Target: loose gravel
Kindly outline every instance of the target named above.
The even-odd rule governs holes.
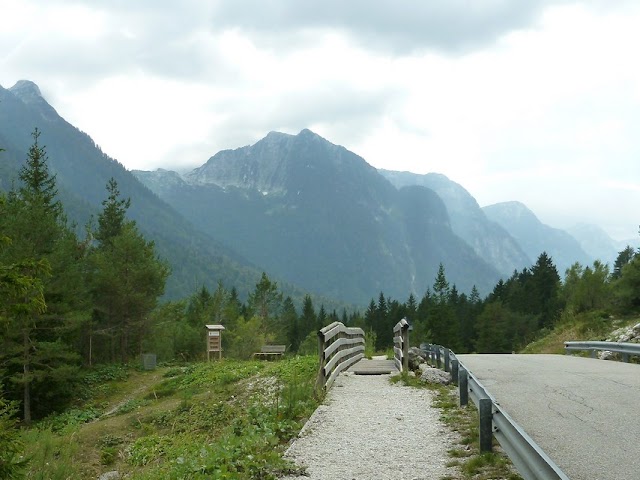
[[[440,412],[432,406],[433,393],[426,389],[419,389],[391,383],[388,375],[357,375],[350,373],[342,373],[331,388],[323,405],[319,406],[286,453],[286,457],[307,468],[305,477],[287,476],[286,480],[302,479],[319,480],[394,480],[399,479],[432,480],[444,477],[456,478],[458,474],[457,468],[445,466],[450,460],[447,451],[455,446],[457,436],[439,420]]]

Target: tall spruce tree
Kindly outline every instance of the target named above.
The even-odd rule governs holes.
[[[126,211],[130,204],[129,200],[121,200],[115,179],[110,179],[107,185],[108,198],[103,202],[103,209],[98,218],[98,229],[95,235],[99,243],[92,255],[92,279],[95,328],[104,335],[100,338],[108,340],[108,345],[103,345],[102,355],[108,354],[111,361],[127,362],[132,354],[141,353],[144,337],[148,332],[147,316],[155,308],[158,298],[163,294],[165,283],[169,273],[168,265],[156,255],[154,241],[147,241],[138,230],[134,222],[126,218]]]
[[[30,423],[34,408],[39,415],[45,415],[70,393],[69,384],[77,369],[77,356],[69,344],[73,328],[82,321],[83,275],[81,248],[74,233],[67,227],[62,206],[58,199],[55,177],[49,173],[45,148],[39,144],[40,131],[35,130],[32,135],[34,140],[19,175],[21,182],[19,189],[11,192],[0,207],[0,230],[12,240],[0,253],[0,263],[21,265],[24,274],[33,279],[33,287],[40,285],[44,302],[35,306],[26,299],[14,296],[10,299],[7,317],[8,328],[4,337],[0,360],[7,368],[8,383],[21,389],[21,398],[25,422]],[[37,291],[29,295],[39,298]]]

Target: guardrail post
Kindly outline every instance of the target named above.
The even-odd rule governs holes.
[[[451,375],[453,384],[457,386],[459,382],[458,375],[459,377],[459,360],[455,359],[451,361]]]
[[[479,410],[480,450],[482,452],[492,452],[492,438],[493,434],[492,427],[492,399],[482,398],[479,401]]]
[[[444,348],[444,368],[445,372],[451,372],[450,359],[450,351],[448,348]]]
[[[434,345],[435,350],[436,366],[439,370],[440,369],[442,368],[441,355],[440,346],[438,345]]]
[[[591,349],[590,352],[590,358],[596,358],[596,351],[595,349]]]
[[[459,370],[458,376],[459,394],[460,406],[468,406],[468,374],[467,370],[462,366]]]
[[[630,355],[627,353],[623,353],[622,360],[623,358],[623,362],[629,363],[630,361]]]

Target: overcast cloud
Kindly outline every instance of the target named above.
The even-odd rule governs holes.
[[[640,43],[640,6],[637,2],[498,0],[472,2],[467,0],[349,1],[302,2],[293,0],[72,1],[0,0],[0,85],[9,89],[18,79],[32,79],[62,116],[93,137],[103,150],[131,169],[186,168],[198,166],[219,150],[252,144],[273,130],[295,133],[306,127],[364,157],[373,166],[390,169],[443,173],[469,190],[482,205],[515,199],[526,203],[545,223],[564,228],[581,221],[599,224],[615,238],[636,238],[639,219],[635,210],[640,203],[640,66],[637,61],[637,47]]]

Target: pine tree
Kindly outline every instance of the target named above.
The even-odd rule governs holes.
[[[626,248],[619,252],[614,264],[614,267],[612,275],[612,279],[617,279],[621,277],[624,266],[630,263],[633,258],[637,255],[635,250],[631,246],[627,245]]]
[[[108,338],[107,351],[111,361],[120,360],[125,363],[133,352],[141,353],[142,344],[147,331],[146,317],[156,306],[158,297],[163,294],[165,283],[169,273],[168,265],[156,256],[154,242],[145,240],[138,230],[134,222],[126,219],[125,214],[129,204],[129,200],[120,200],[116,182],[112,179],[107,183],[108,198],[103,204],[104,209],[99,216],[99,225],[96,234],[99,244],[91,256],[93,297],[95,308],[94,316],[98,330],[105,333],[102,338]]]
[[[539,328],[551,327],[559,316],[562,307],[560,297],[560,278],[556,268],[550,256],[543,252],[538,258],[536,263],[531,270],[530,292],[532,301],[528,309],[524,313],[533,313],[539,315]]]
[[[19,177],[23,184],[19,191],[20,197],[27,207],[38,208],[43,208],[45,212],[55,220],[59,220],[62,213],[62,205],[57,198],[56,176],[49,173],[45,147],[39,145],[40,131],[36,128],[32,134],[34,141],[29,149],[26,162],[20,171]]]
[[[300,341],[304,340],[308,335],[310,333],[316,330],[316,322],[317,320],[316,315],[311,297],[307,294],[304,296],[302,310],[299,323],[300,327]]]
[[[268,329],[269,323],[279,315],[283,296],[278,290],[277,283],[271,281],[265,272],[263,272],[260,281],[256,284],[255,289],[249,296],[248,302],[250,311],[262,320],[264,328]]]
[[[282,315],[283,322],[286,328],[285,332],[286,336],[286,341],[290,351],[297,352],[301,341],[299,319],[293,301],[290,296],[287,296],[283,302]]]
[[[7,374],[12,384],[20,388],[25,422],[31,422],[33,408],[40,414],[49,413],[69,392],[68,385],[77,368],[77,356],[68,343],[74,338],[73,332],[84,320],[83,305],[86,300],[82,249],[74,233],[67,227],[61,203],[56,199],[57,191],[55,177],[49,173],[45,148],[38,144],[40,132],[36,129],[33,134],[34,142],[29,150],[25,164],[20,172],[21,186],[0,203],[0,231],[5,232],[12,239],[0,253],[0,263],[21,265],[24,273],[33,280],[32,285],[40,285],[43,302],[35,306],[25,298],[13,297],[6,312],[7,329],[0,355],[2,363],[7,366]],[[30,294],[36,299],[41,298],[37,290]]]
[[[116,180],[112,176],[109,180],[106,187],[108,194],[107,199],[102,202],[103,208],[102,212],[98,215],[98,228],[94,236],[101,246],[105,247],[110,244],[112,239],[121,233],[122,229],[126,222],[126,213],[130,205],[130,198],[125,199],[121,199]]]

